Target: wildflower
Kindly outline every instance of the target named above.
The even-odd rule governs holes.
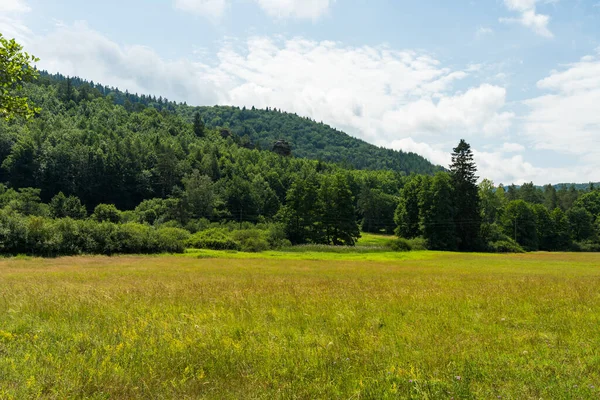
[[[455,379],[460,381],[462,379],[461,376],[455,376]]]

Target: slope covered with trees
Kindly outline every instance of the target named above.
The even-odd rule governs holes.
[[[322,123],[274,108],[261,109],[224,106],[202,107],[192,107],[185,104],[179,104],[160,97],[133,94],[92,82],[88,82],[79,78],[68,78],[60,74],[52,75],[43,72],[44,81],[58,82],[84,91],[93,90],[112,99],[115,104],[121,105],[128,111],[140,111],[146,107],[153,107],[160,111],[173,111],[192,124],[195,118],[200,118],[208,129],[227,129],[238,138],[241,144],[248,148],[271,149],[279,139],[288,143],[295,157],[338,163],[346,167],[360,169],[401,171],[407,174],[413,173],[432,174],[442,168],[432,164],[420,155],[378,147],[356,138]]]

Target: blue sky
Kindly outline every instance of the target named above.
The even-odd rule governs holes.
[[[41,59],[39,67],[55,72],[79,76],[135,92],[155,94],[196,105],[225,104],[280,108],[322,121],[375,144],[419,153],[438,164],[448,164],[451,148],[463,137],[473,145],[481,175],[498,183],[600,181],[600,0],[483,0],[479,1],[305,0],[123,0],[90,1],[0,0],[0,33],[16,38]]]

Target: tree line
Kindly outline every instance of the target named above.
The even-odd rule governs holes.
[[[486,179],[479,185],[470,147],[464,140],[453,150],[453,161],[448,171],[421,163],[403,153],[381,153],[326,126],[277,110],[250,110],[228,107],[194,108],[152,96],[138,96],[75,78],[43,74],[39,82],[14,85],[3,94],[8,99],[18,89],[20,102],[13,103],[13,115],[36,116],[32,118],[13,118],[7,109],[7,117],[0,122],[0,204],[0,248],[4,253],[75,254],[79,252],[149,252],[193,245],[247,249],[273,248],[288,244],[354,245],[361,232],[395,233],[403,239],[423,238],[430,249],[463,251],[594,250],[598,244],[598,191],[547,187],[542,190],[531,184],[496,188]],[[350,162],[325,161],[321,157],[328,148],[342,158],[367,160],[359,169]],[[19,49],[11,41],[12,55],[5,58],[27,70],[28,58],[18,58]],[[289,144],[309,141],[298,149]],[[172,244],[161,247],[157,244],[161,239]],[[410,161],[403,166],[395,163],[404,158]],[[389,154],[378,161],[378,154]]]
[[[395,214],[395,220],[398,226],[396,232],[400,237],[409,238],[422,237],[426,239],[430,249],[453,251],[488,251],[497,252],[546,251],[600,251],[600,191],[592,183],[585,189],[577,190],[575,186],[562,185],[558,190],[552,184],[539,188],[530,183],[518,187],[513,185],[506,188],[502,185],[496,186],[489,180],[485,179],[477,186],[476,167],[468,144],[462,140],[453,153],[453,162],[449,173],[441,172],[432,177],[421,175],[411,177],[400,192],[400,202]]]

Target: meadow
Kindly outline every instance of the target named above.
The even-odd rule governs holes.
[[[385,252],[329,253],[309,250],[305,252],[270,252],[259,254],[191,251],[181,256],[74,257],[47,259],[21,257],[0,260],[0,399],[56,398],[119,399],[238,399],[378,399],[395,398],[434,399],[579,399],[600,398],[600,254],[541,253],[505,255],[422,252],[399,253]]]

